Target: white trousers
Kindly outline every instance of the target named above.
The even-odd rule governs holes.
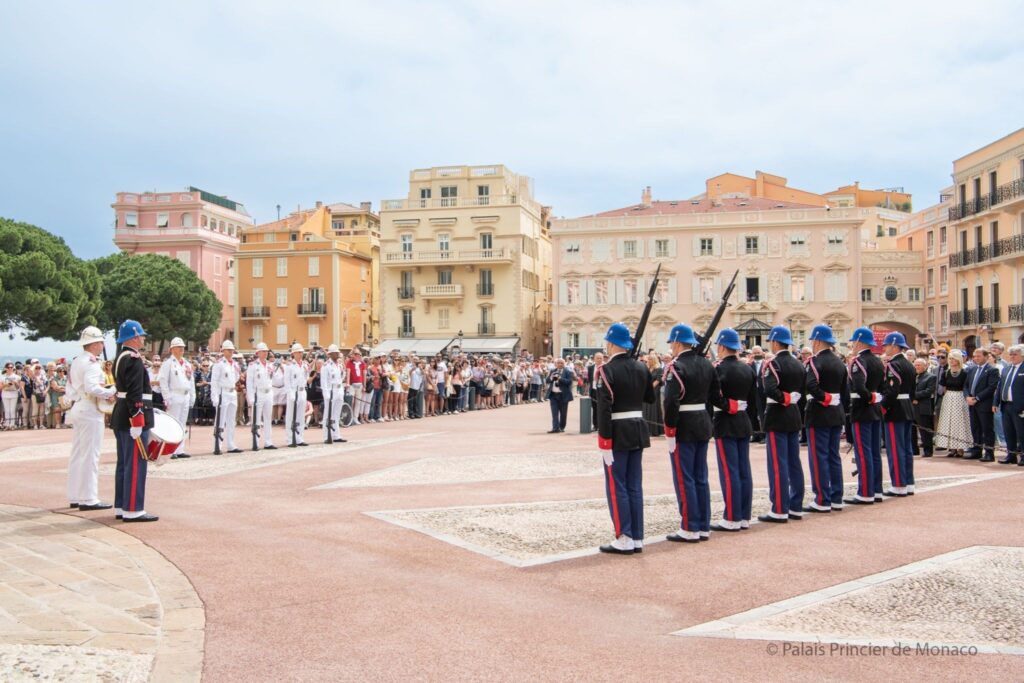
[[[339,387],[334,389],[332,398],[330,389],[324,393],[324,405],[323,436],[326,441],[328,438],[328,426],[332,428],[331,435],[332,440],[341,438],[339,423],[341,415],[341,408],[344,401],[344,389]]]
[[[297,398],[294,394],[290,394],[286,404],[285,426],[287,437],[285,442],[289,445],[300,443],[304,443],[305,411],[307,399],[307,395],[305,390],[299,390]],[[297,428],[293,434],[293,425],[296,418],[296,402],[297,404]]]
[[[273,391],[263,393],[257,393],[255,396],[256,401],[255,408],[251,417],[256,423],[259,428],[263,447],[273,445],[272,441],[273,399]]]
[[[180,424],[187,434],[187,423],[190,398],[188,394],[182,394],[172,393],[168,395],[166,402],[166,412]],[[183,440],[176,450],[174,454],[180,454],[185,452],[185,442]]]
[[[364,386],[361,384],[352,384],[349,389],[353,397],[353,408],[355,415],[361,418],[368,415],[370,406],[369,402],[364,403],[363,399],[364,391]]]
[[[237,448],[235,441],[235,419],[237,407],[237,403],[236,392],[232,390],[223,393],[220,397],[214,397],[214,408],[217,409],[219,401],[219,425],[221,428],[222,450],[233,450]]]
[[[4,392],[2,396],[4,415],[4,426],[12,428],[16,425],[17,408],[19,400],[19,394],[15,392]]]
[[[95,416],[77,415],[73,423],[72,446],[68,467],[68,483],[67,488],[68,502],[88,505],[100,502],[98,495],[98,468],[104,428],[103,417],[98,412]]]

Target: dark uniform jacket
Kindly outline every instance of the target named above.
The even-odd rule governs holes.
[[[720,395],[718,376],[711,362],[691,349],[679,354],[670,366],[665,369],[664,376],[665,395],[664,406],[665,428],[676,430],[676,441],[706,441],[712,437],[712,420],[706,408],[711,398]],[[700,405],[706,409],[680,412],[682,405]]]
[[[798,392],[802,395],[805,391],[805,367],[788,351],[781,351],[769,362],[765,363],[762,375],[767,405],[765,411],[764,426],[765,432],[798,432],[802,426],[800,411],[796,401],[790,401],[783,395],[792,392]]]
[[[887,422],[901,422],[914,420],[913,406],[912,401],[915,395],[917,374],[912,363],[901,353],[896,355],[890,360],[885,368],[885,376],[881,392],[884,396],[883,403],[883,419]]]
[[[140,354],[129,347],[123,347],[114,363],[114,378],[118,397],[111,416],[111,428],[115,431],[130,431],[132,418],[140,414],[144,416],[144,428],[149,429],[153,427],[152,391],[148,373]]]
[[[613,355],[597,372],[595,380],[597,387],[597,423],[599,436],[603,439],[611,439],[613,451],[627,451],[650,447],[650,435],[648,426],[642,415],[643,402],[653,402],[655,398],[649,370],[646,365],[624,353]],[[613,413],[637,412],[639,416],[622,419],[613,419]]]
[[[715,367],[720,390],[717,396],[713,395],[709,398],[716,409],[714,413],[714,436],[725,438],[749,438],[752,433],[752,424],[747,410],[741,410],[734,414],[730,414],[730,401],[747,401],[748,410],[757,401],[756,376],[753,367],[742,362],[734,354],[723,358]]]
[[[881,405],[872,402],[872,393],[880,393],[885,371],[882,361],[869,349],[865,349],[851,360],[849,368],[851,399],[850,418],[852,422],[872,422],[881,420]]]
[[[805,424],[810,427],[831,427],[843,425],[845,421],[844,406],[849,404],[848,378],[847,369],[843,361],[830,349],[824,349],[808,360],[806,368],[806,382],[807,394],[810,398],[805,408]],[[839,400],[839,405],[826,405],[835,401],[830,399],[836,396]]]
[[[925,372],[917,375],[914,396],[916,402],[915,409],[915,415],[919,417],[926,416],[931,416],[935,414],[933,399],[937,386],[936,376],[929,372]]]

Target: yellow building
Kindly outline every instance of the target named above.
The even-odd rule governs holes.
[[[437,167],[410,171],[408,197],[381,202],[381,349],[413,350],[427,355],[459,341],[465,351],[511,352],[517,347],[540,353],[551,327],[549,318],[551,251],[547,222],[548,210],[533,199],[531,180],[500,165]]]
[[[351,242],[335,237],[330,210],[318,201],[316,209],[297,212],[281,220],[244,230],[235,263],[238,286],[238,304],[235,308],[236,346],[245,351],[252,350],[261,340],[275,350],[284,351],[295,341],[307,346],[337,344],[344,349],[370,341],[373,304],[372,257],[360,252]]]
[[[903,252],[920,254],[924,270],[924,289],[922,301],[925,310],[922,347],[927,347],[930,342],[940,343],[950,341],[949,317],[950,283],[949,253],[950,237],[948,212],[950,207],[953,191],[951,187],[940,192],[939,203],[912,214],[899,224],[897,249]]]
[[[996,341],[1010,343],[1024,340],[1024,254],[1024,127],[953,162],[953,205],[949,208],[950,254],[949,264],[952,272],[950,311],[950,326],[956,344],[967,348]]]
[[[371,202],[361,202],[358,207],[340,202],[327,205],[331,221],[332,235],[349,243],[354,251],[371,259],[371,295],[370,328],[367,342],[380,338],[380,330],[379,305],[381,300],[379,291],[380,281],[380,216],[373,212]]]

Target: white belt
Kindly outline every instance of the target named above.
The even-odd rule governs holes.
[[[632,411],[614,412],[610,415],[612,420],[620,420],[634,418],[643,418],[643,413],[639,410]]]
[[[152,394],[142,394],[142,400],[152,400]],[[126,392],[117,392],[116,395],[117,398],[126,398]]]
[[[172,394],[181,395],[187,395],[190,393],[188,389],[174,389]]]
[[[911,398],[910,394],[906,393],[907,394],[898,394],[897,397],[898,400],[910,400]]]
[[[707,410],[705,404],[681,404],[679,407],[679,412],[695,412]]]

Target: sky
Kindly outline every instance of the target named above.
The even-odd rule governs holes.
[[[728,171],[749,175],[761,170],[785,176],[793,187],[823,192],[857,180],[865,187],[905,187],[918,209],[927,207],[949,183],[953,160],[1024,125],[1024,43],[1011,27],[1024,25],[1024,3],[1012,2],[729,2],[589,0],[577,2],[267,1],[85,2],[50,0],[44,3],[5,3],[0,34],[0,216],[31,222],[63,237],[76,254],[87,259],[113,252],[111,203],[117,191],[171,190],[193,185],[241,201],[259,223],[318,200],[356,202],[406,196],[409,169],[441,165],[501,163],[534,179],[536,197],[560,216],[582,215],[636,203],[647,184],[656,199],[682,199],[702,192],[704,179]],[[68,346],[0,340],[0,352],[48,354]]]

